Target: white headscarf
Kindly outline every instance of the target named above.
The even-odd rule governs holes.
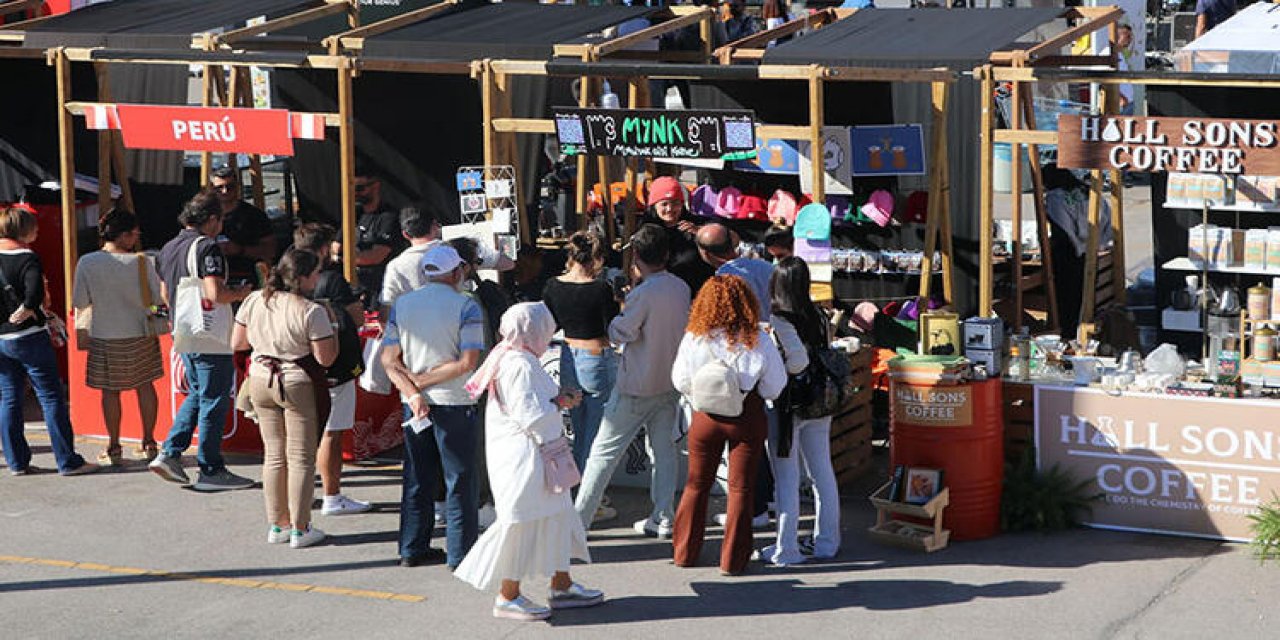
[[[498,373],[501,360],[510,351],[524,351],[538,357],[546,351],[556,328],[555,321],[549,309],[541,302],[535,303],[520,303],[512,306],[504,313],[500,321],[499,332],[503,339],[489,354],[487,358],[467,382],[465,386],[468,393],[475,399],[491,387]]]

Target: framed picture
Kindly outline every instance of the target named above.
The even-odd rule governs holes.
[[[914,504],[925,504],[941,490],[942,470],[915,467],[907,468],[903,491],[903,502]]]

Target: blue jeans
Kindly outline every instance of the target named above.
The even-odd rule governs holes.
[[[431,405],[430,410],[431,427],[418,434],[406,427],[405,432],[399,551],[401,557],[412,557],[427,553],[434,525],[433,478],[437,449],[446,487],[446,543],[447,563],[452,569],[457,567],[478,537],[478,472],[475,460],[478,440],[481,428],[478,408],[474,405]]]
[[[678,480],[678,451],[671,436],[677,419],[678,395],[674,390],[651,397],[639,397],[621,393],[615,389],[606,408],[606,414],[586,465],[582,470],[583,479],[575,501],[575,508],[585,528],[589,529],[604,492],[628,447],[643,427],[646,433],[646,444],[651,466],[650,496],[654,506],[649,518],[656,522],[674,522],[674,497]]]
[[[179,457],[190,445],[197,427],[199,431],[197,458],[201,473],[210,474],[224,469],[225,465],[221,452],[221,443],[229,408],[235,373],[232,354],[208,354],[186,353],[181,355],[185,368],[189,393],[174,418],[174,422],[162,447],[164,454],[169,457]]]
[[[610,396],[616,379],[617,355],[612,349],[604,349],[597,355],[583,349],[571,348],[566,345],[561,347],[560,372],[562,388],[579,388],[583,393],[583,401],[569,412],[573,431],[573,457],[579,469],[585,468],[587,458],[600,427],[604,412],[604,407]]]
[[[58,374],[55,352],[47,332],[41,331],[10,340],[0,340],[0,431],[6,462],[12,471],[21,471],[29,466],[32,455],[24,433],[22,404],[25,393],[24,377],[29,378],[41,405],[57,466],[60,472],[68,472],[85,464],[84,459],[74,451],[74,436],[64,389]]]

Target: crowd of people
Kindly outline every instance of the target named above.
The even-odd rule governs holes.
[[[387,206],[377,176],[362,171],[355,184],[360,209],[356,288],[343,279],[336,230],[318,222],[296,226],[292,246],[279,254],[258,211],[243,201],[236,172],[214,172],[211,186],[186,203],[178,217],[183,229],[152,258],[141,252],[138,217],[117,208],[100,217],[101,250],[81,257],[74,282],[76,345],[88,351],[85,385],[100,390],[108,443],[94,464],[75,453],[67,402],[55,361],[56,317],[50,313],[39,257],[29,249],[37,228],[32,212],[16,206],[0,214],[0,385],[4,454],[13,475],[32,472],[20,409],[24,378],[30,379],[44,412],[59,472],[74,476],[125,463],[121,440],[121,391],[135,392],[142,438],[135,452],[158,477],[202,491],[247,489],[256,482],[228,471],[221,452],[222,431],[232,404],[258,424],[264,449],[261,476],[268,542],[307,548],[326,539],[310,516],[319,472],[324,516],[360,513],[371,505],[341,494],[342,434],[355,422],[357,378],[377,370],[404,404],[404,458],[398,553],[402,567],[441,563],[477,589],[496,590],[495,617],[541,620],[557,609],[603,603],[604,594],[572,580],[570,563],[590,559],[586,530],[616,517],[604,493],[629,444],[643,431],[649,459],[651,512],[633,525],[637,533],[672,541],[676,566],[698,565],[708,519],[708,500],[721,463],[728,460],[727,509],[719,567],[723,575],[740,575],[752,560],[783,567],[835,556],[840,547],[839,502],[829,449],[830,416],[794,416],[787,391],[831,338],[827,316],[809,299],[809,271],[784,234],[770,234],[767,260],[739,254],[736,233],[689,214],[685,189],[672,177],[657,178],[648,189],[649,212],[627,243],[627,271],[606,268],[609,247],[592,231],[568,238],[564,273],[545,282],[539,301],[518,302],[476,271],[513,269],[513,260],[469,238],[441,241],[439,220],[428,210]],[[163,441],[154,436],[158,401],[154,383],[165,373],[158,335],[173,331],[172,374],[186,394]],[[817,525],[810,541],[798,537],[800,460],[815,486]],[[755,551],[752,530],[774,502],[777,539]],[[364,350],[359,333],[370,312],[380,317],[376,349]],[[546,606],[524,596],[522,584],[550,580]],[[559,331],[559,381],[550,376],[543,359]],[[198,432],[196,480],[189,477],[183,457]],[[678,478],[681,442],[688,444],[688,475]],[[443,550],[430,546],[438,524],[445,528]],[[238,369],[247,375],[234,394]]]

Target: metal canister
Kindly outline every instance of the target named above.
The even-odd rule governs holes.
[[[1269,326],[1264,325],[1254,332],[1253,341],[1253,355],[1255,360],[1262,362],[1268,362],[1276,359],[1277,336],[1277,332]]]
[[[1247,302],[1248,318],[1251,320],[1264,322],[1270,320],[1271,289],[1261,282],[1247,290]]]

